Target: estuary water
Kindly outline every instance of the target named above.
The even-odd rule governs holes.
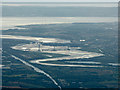
[[[2,30],[17,29],[15,28],[20,29],[18,28],[23,29],[25,28],[15,27],[16,26],[28,25],[43,24],[60,24],[75,23],[108,23],[117,22],[118,20],[118,18],[116,17],[3,17],[2,20]]]

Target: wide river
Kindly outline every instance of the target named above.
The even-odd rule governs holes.
[[[6,30],[14,28],[19,28],[14,26],[17,26],[25,25],[38,24],[56,24],[71,23],[106,23],[117,22],[118,20],[118,18],[116,17],[3,17],[2,20],[2,28],[0,30],[3,29],[1,30]]]

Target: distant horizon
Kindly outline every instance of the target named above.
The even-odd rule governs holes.
[[[39,2],[42,3],[119,3],[117,2]],[[24,3],[33,3],[31,2],[27,2],[27,1]],[[15,3],[13,2],[5,2],[8,3]],[[21,2],[15,2],[18,3],[23,3]],[[35,3],[40,3],[38,2],[32,2]],[[4,1],[3,3],[5,3]]]
[[[120,0],[60,0],[62,1],[56,0],[28,0],[30,1],[26,0],[16,0],[18,1],[14,0],[10,1],[11,0],[3,0],[5,1],[0,0],[2,2],[99,2],[97,3],[102,2],[119,2]]]

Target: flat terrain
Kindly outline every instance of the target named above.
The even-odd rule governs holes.
[[[117,69],[118,71],[117,56],[117,23],[74,23],[72,24],[57,24],[35,25],[31,25],[19,26],[17,27],[27,28],[25,29],[12,29],[4,31],[3,32],[3,68],[3,86],[7,87],[28,88],[41,88],[50,87],[54,88],[58,87],[59,89],[59,86],[63,88],[96,88],[100,87],[111,88],[117,87],[118,74]],[[42,47],[42,51],[37,50],[39,49],[36,43],[36,42],[40,40],[36,39],[37,38],[42,39],[43,42]],[[80,66],[100,66],[98,67],[79,67]],[[34,38],[22,38],[24,37],[36,37]],[[53,42],[49,42],[49,40],[52,41],[53,39]],[[18,39],[14,39],[18,37],[20,38]],[[45,43],[44,40],[48,40]],[[69,45],[69,50],[67,50]],[[77,67],[72,67],[76,65]],[[13,36],[12,38],[10,37]],[[56,42],[57,39],[57,44]],[[62,43],[65,42],[67,43]]]

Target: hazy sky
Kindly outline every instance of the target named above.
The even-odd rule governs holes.
[[[0,0],[0,1],[5,2],[116,2],[120,1],[120,0]]]

